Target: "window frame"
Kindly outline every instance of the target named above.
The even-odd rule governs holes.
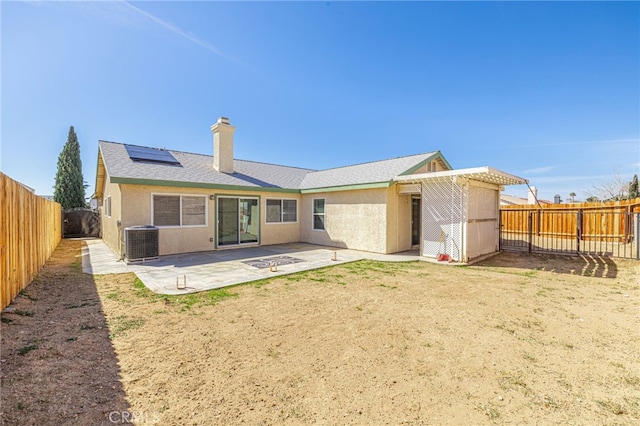
[[[150,213],[151,219],[151,224],[159,228],[195,228],[208,227],[208,220],[209,212],[208,214],[209,203],[207,202],[208,196],[203,194],[165,193],[151,193],[151,209]],[[159,225],[155,224],[155,196],[179,197],[179,209],[180,213],[179,220],[180,225]],[[204,224],[186,225],[183,224],[184,218],[183,201],[183,197],[196,198],[202,198],[204,202]]]
[[[313,198],[311,207],[312,211],[312,231],[326,231],[326,198]],[[316,213],[316,200],[322,200],[323,204],[323,213]],[[323,228],[316,228],[316,223],[315,219],[316,215],[318,216],[322,216],[323,220],[322,219]]]
[[[298,200],[294,198],[265,198],[265,224],[295,224],[299,222],[298,215]],[[268,205],[269,201],[279,201],[280,207],[280,217],[278,221],[270,221],[268,217]],[[284,201],[293,201],[295,204],[295,221],[285,221],[284,218],[285,218]]]
[[[103,206],[104,212],[104,216],[108,218],[112,218],[112,210],[111,195],[110,195],[105,198]]]

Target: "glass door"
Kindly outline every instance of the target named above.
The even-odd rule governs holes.
[[[257,243],[259,234],[259,204],[257,198],[223,197],[217,197],[217,246],[226,246]]]

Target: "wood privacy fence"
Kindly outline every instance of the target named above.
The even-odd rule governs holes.
[[[49,258],[61,240],[61,205],[43,198],[36,195],[21,184],[0,172],[0,310],[9,305],[15,296],[30,284],[40,269]]]
[[[604,254],[617,257],[640,258],[640,248],[638,244],[640,227],[640,197],[636,199],[602,203],[563,204],[551,205],[526,205],[502,206],[500,216],[501,248],[508,250],[513,249],[532,251],[543,251]]]

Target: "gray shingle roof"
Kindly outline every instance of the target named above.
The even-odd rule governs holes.
[[[325,170],[321,171],[234,159],[234,173],[230,174],[218,172],[213,169],[213,156],[168,150],[180,163],[180,165],[161,164],[133,161],[129,156],[124,144],[115,142],[99,141],[99,147],[108,175],[119,180],[180,182],[205,185],[241,186],[261,188],[277,188],[297,190],[386,182],[432,157],[436,152],[427,153]]]
[[[427,153],[372,162],[312,172],[307,174],[301,184],[299,189],[309,189],[353,185],[372,183],[387,182],[433,156],[436,152]]]

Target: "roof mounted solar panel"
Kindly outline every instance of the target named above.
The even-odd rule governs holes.
[[[125,146],[130,158],[134,161],[179,165],[180,164],[169,151],[155,148],[130,145],[125,145]]]

